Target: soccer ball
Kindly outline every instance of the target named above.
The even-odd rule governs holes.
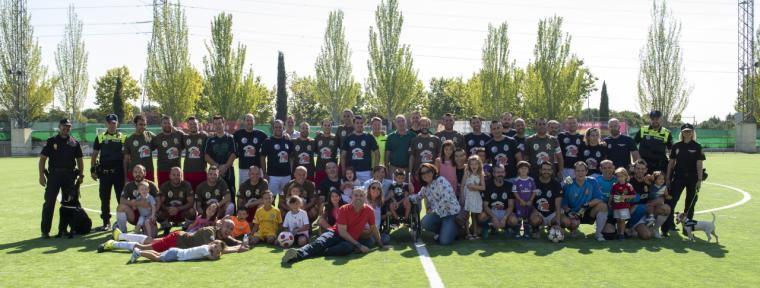
[[[547,236],[549,240],[555,243],[557,243],[561,242],[564,238],[564,234],[561,228],[560,228],[556,226],[552,226]]]
[[[281,247],[286,248],[290,247],[294,242],[294,237],[292,233],[285,231],[286,232],[281,232],[278,236],[277,240]]]

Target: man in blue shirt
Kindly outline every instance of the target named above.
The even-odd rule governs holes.
[[[562,207],[568,217],[562,217],[562,226],[570,229],[574,236],[580,224],[587,224],[596,223],[596,228],[595,238],[599,241],[604,241],[605,239],[601,233],[607,220],[607,204],[601,200],[603,197],[600,187],[594,178],[586,176],[588,172],[588,168],[585,162],[579,161],[574,164],[575,170],[575,178],[570,181],[566,180],[564,188],[564,196],[562,202]]]

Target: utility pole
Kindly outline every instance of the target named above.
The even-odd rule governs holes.
[[[753,153],[757,151],[756,144],[756,138],[757,130],[756,121],[754,114],[756,108],[755,87],[755,71],[758,65],[755,61],[754,54],[755,31],[754,30],[754,0],[738,0],[738,89],[739,93],[737,102],[738,110],[736,130],[736,143],[735,150],[742,152],[748,152]]]

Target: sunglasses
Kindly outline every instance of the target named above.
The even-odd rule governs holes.
[[[430,170],[422,170],[421,173],[423,175],[427,174],[431,174],[434,173]]]

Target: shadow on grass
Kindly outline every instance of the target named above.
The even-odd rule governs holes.
[[[78,249],[77,252],[92,252],[96,250],[99,244],[104,242],[110,233],[104,232],[96,232],[85,235],[78,235],[70,239],[65,237],[57,238],[53,237],[48,239],[35,238],[9,243],[0,244],[0,251],[6,251],[6,254],[21,254],[36,249],[53,248],[42,252],[44,254],[53,254],[63,252],[70,249]]]

